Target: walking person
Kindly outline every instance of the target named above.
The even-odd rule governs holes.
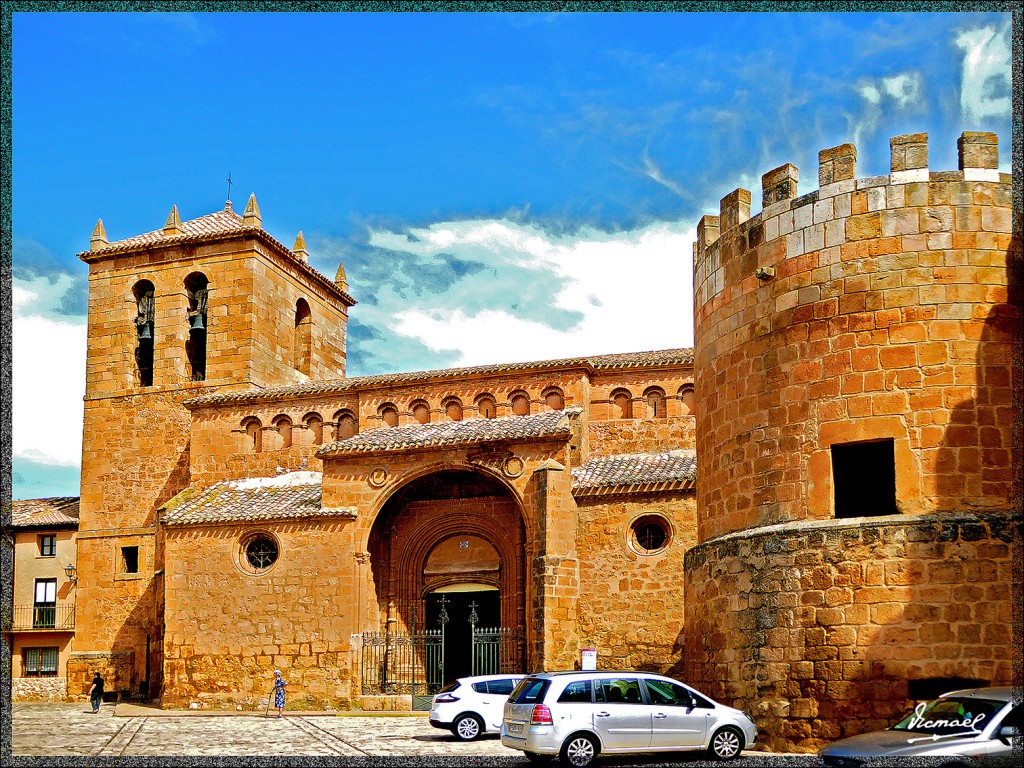
[[[274,692],[274,706],[278,709],[277,719],[282,719],[286,701],[285,692],[286,683],[282,678],[280,670],[275,670]]]
[[[89,693],[90,701],[92,709],[91,712],[95,714],[99,712],[101,702],[103,697],[104,689],[104,681],[98,670],[95,674]]]

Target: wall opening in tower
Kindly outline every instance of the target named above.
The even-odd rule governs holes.
[[[898,514],[896,502],[894,439],[832,445],[831,450],[832,459],[836,518],[849,518]]]

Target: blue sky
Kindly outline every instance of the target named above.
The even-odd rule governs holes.
[[[358,304],[350,314],[349,375],[691,345],[692,341],[691,246],[698,217],[718,211],[718,199],[740,185],[752,191],[757,212],[761,173],[789,161],[801,168],[801,193],[816,188],[818,150],[851,140],[858,145],[858,177],[887,173],[891,135],[928,131],[932,169],[956,169],[956,139],[964,129],[998,132],[1004,172],[1010,169],[1010,14],[356,14],[20,13],[13,16],[13,497],[78,494],[84,364],[87,268],[78,260],[99,217],[112,241],[161,227],[173,203],[187,220],[223,208],[230,171],[236,207],[256,192],[267,231],[288,245],[303,230],[313,265],[331,277],[342,259]]]

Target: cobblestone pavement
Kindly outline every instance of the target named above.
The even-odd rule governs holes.
[[[65,755],[96,757],[178,755],[212,755],[245,756],[258,755],[383,756],[520,757],[522,753],[503,747],[496,735],[468,743],[458,742],[449,732],[431,727],[425,717],[370,717],[288,714],[282,719],[255,714],[220,716],[184,714],[180,718],[162,713],[152,716],[115,716],[115,707],[105,705],[97,715],[90,714],[88,703],[17,703],[13,704],[12,753],[16,755],[50,756]],[[142,708],[132,708],[133,715]]]
[[[12,704],[12,756],[71,756],[90,758],[99,766],[121,757],[219,756],[224,757],[339,757],[348,761],[411,765],[485,765],[524,766],[529,763],[520,752],[503,747],[495,734],[470,743],[458,742],[449,732],[433,728],[424,716],[339,716],[323,713],[289,713],[281,720],[258,713],[176,712],[131,705],[103,706],[99,714],[90,714],[88,703],[17,703]],[[753,765],[806,766],[814,764],[812,756],[785,756],[745,752],[743,758],[729,764],[734,768]],[[620,757],[604,761],[609,766],[638,765],[655,766],[657,758]],[[709,765],[700,754],[687,753],[671,757],[668,765]]]

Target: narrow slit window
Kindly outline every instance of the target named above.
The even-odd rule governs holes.
[[[895,476],[894,439],[833,445],[831,449],[836,518],[849,518],[890,515],[897,514]]]

